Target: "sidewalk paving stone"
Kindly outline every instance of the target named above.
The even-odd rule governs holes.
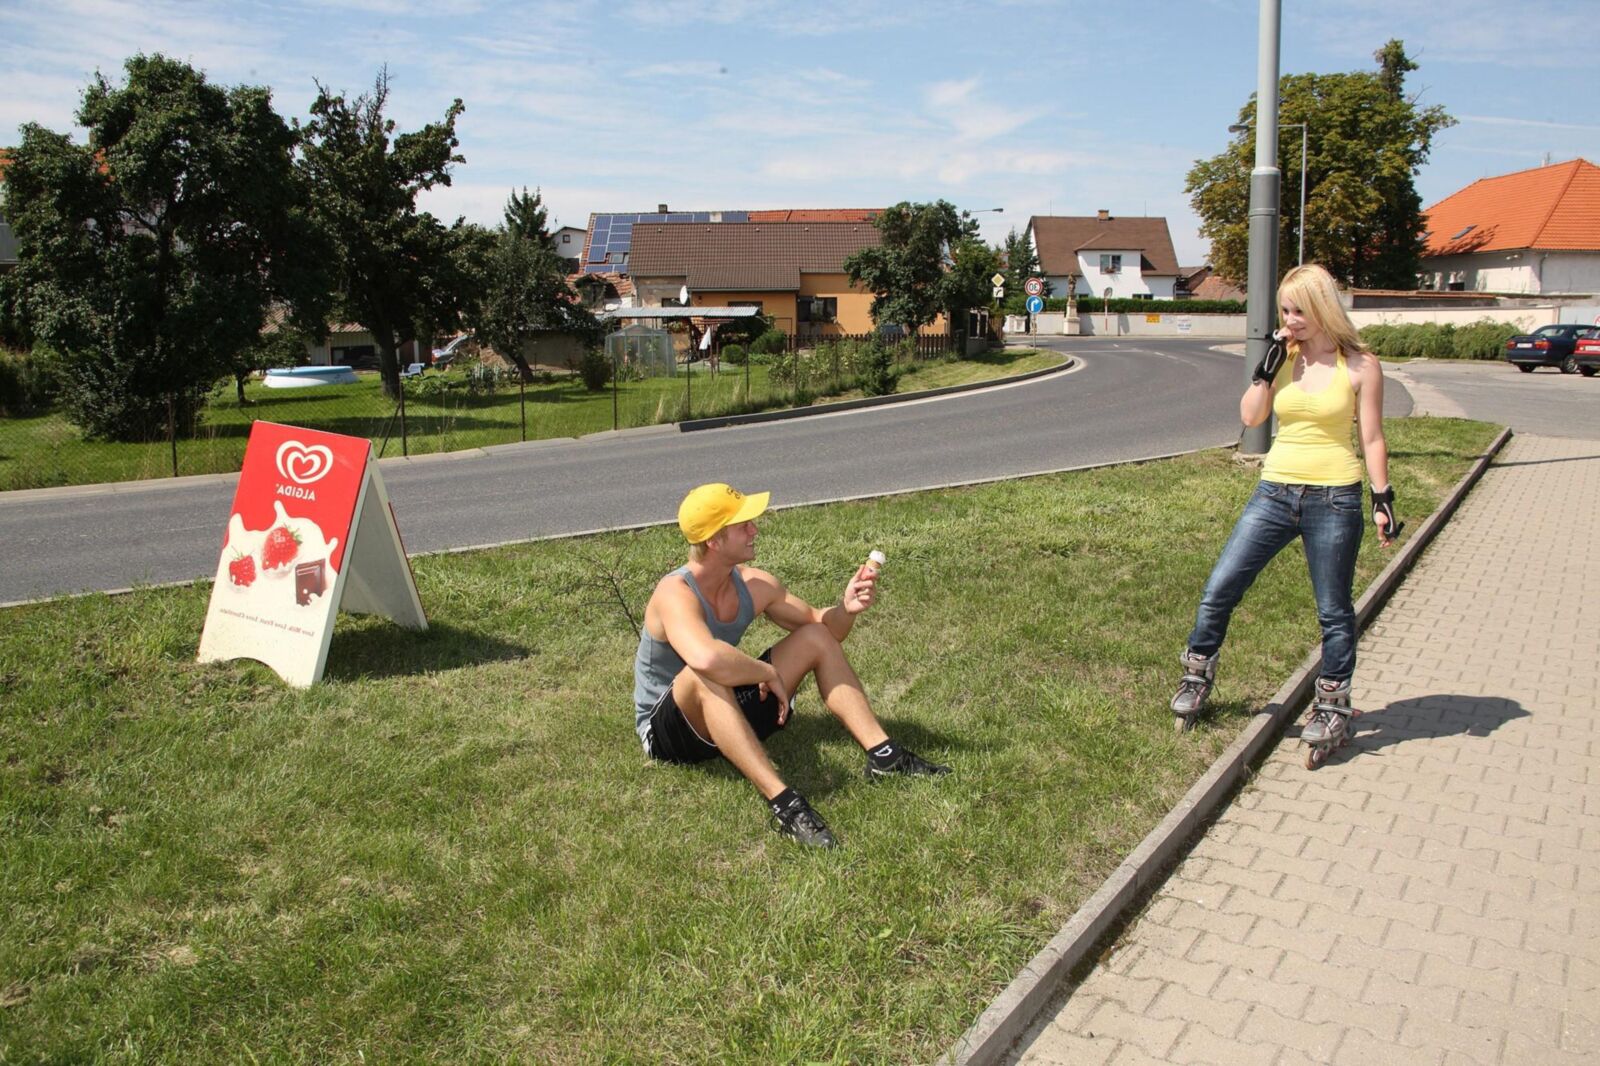
[[[1116,950],[1034,1023],[1008,1061],[1029,1066],[1083,1062],[1556,1064],[1600,1062],[1600,647],[1600,557],[1549,547],[1590,543],[1600,527],[1600,441],[1517,436],[1508,445],[1361,639],[1354,703],[1365,710],[1353,741],[1318,772],[1304,770],[1297,726],[1287,730],[1255,775],[1125,931]]]

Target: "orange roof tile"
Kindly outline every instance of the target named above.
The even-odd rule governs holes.
[[[880,209],[777,209],[775,210],[752,210],[747,213],[749,222],[869,222],[880,213]]]
[[[1425,256],[1519,249],[1600,250],[1600,168],[1581,158],[1564,163],[1539,167],[1477,181],[1428,208],[1425,213],[1427,233]]]

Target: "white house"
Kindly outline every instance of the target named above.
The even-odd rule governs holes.
[[[1102,209],[1093,217],[1035,216],[1029,220],[1029,233],[1053,295],[1103,296],[1108,288],[1114,298],[1172,299],[1179,270],[1165,217],[1119,218]]]
[[[1582,158],[1479,180],[1426,209],[1425,253],[1418,287],[1425,289],[1545,295],[1600,293],[1600,168]]]
[[[587,232],[584,227],[562,226],[551,235],[557,255],[562,259],[568,272],[575,273],[580,269],[581,257]]]

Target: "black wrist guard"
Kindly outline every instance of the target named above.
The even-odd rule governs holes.
[[[1380,524],[1378,520],[1381,515],[1383,519],[1382,525],[1386,539],[1393,540],[1398,536],[1405,523],[1397,521],[1393,506],[1395,498],[1394,490],[1391,486],[1381,491],[1371,490],[1372,511],[1375,524]]]
[[[1287,356],[1286,344],[1280,340],[1272,337],[1267,351],[1260,363],[1256,367],[1252,375],[1252,382],[1264,382],[1270,385],[1274,380],[1279,370],[1282,366]]]

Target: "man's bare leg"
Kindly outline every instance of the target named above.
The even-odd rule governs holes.
[[[825,626],[818,624],[798,628],[772,648],[771,659],[792,694],[806,674],[813,673],[825,703],[867,753],[866,774],[870,781],[896,776],[941,776],[950,772],[948,767],[929,762],[890,738],[872,711],[859,678],[849,663],[839,642]]]
[[[729,762],[758,789],[763,798],[769,800],[781,793],[786,787],[750,724],[738,706],[730,687],[700,677],[686,668],[679,673],[673,684],[673,699],[686,720],[700,736],[709,739]]]
[[[848,661],[839,642],[824,625],[814,624],[796,629],[772,648],[771,659],[792,694],[807,674],[814,674],[824,703],[865,750],[876,747],[888,739],[888,735],[871,710],[860,679]]]
[[[739,707],[731,689],[719,683],[707,681],[685,668],[674,681],[673,696],[685,720],[703,737],[708,737],[726,759],[756,787],[769,806],[775,819],[774,826],[781,834],[808,846],[831,848],[839,843],[825,822],[796,791],[788,788],[778,775],[755,732]]]

